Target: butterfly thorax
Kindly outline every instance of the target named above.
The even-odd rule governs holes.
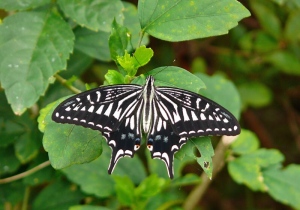
[[[151,124],[153,104],[154,92],[155,94],[154,88],[155,90],[154,83],[154,78],[151,76],[149,76],[146,81],[146,83],[143,89],[143,107],[142,120],[143,130],[146,134],[150,130]]]

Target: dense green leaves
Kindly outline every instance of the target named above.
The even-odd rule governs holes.
[[[140,0],[138,7],[140,21],[143,32],[145,32],[155,37],[169,41],[180,41],[206,37],[214,35],[219,35],[228,33],[228,30],[236,26],[239,20],[250,15],[249,11],[238,2],[234,0],[225,0],[217,2],[212,2],[209,0],[204,0],[196,2],[191,0],[186,1],[182,0],[177,1],[159,0],[155,0],[151,1],[147,0]]]
[[[1,37],[0,38],[0,66],[1,64],[0,74],[1,84],[5,91],[8,101],[11,105],[14,112],[19,115],[23,113],[25,109],[32,106],[46,90],[53,74],[62,69],[66,68],[66,61],[71,51],[74,37],[69,26],[59,16],[48,11],[43,11],[33,12],[22,12],[6,18],[0,28]]]
[[[227,35],[183,43],[168,43],[153,39],[149,47],[147,34],[167,41],[181,41],[225,34],[250,12],[236,0],[211,1],[207,0],[194,1],[190,0],[138,0],[138,5],[118,0],[57,0],[10,0],[0,2],[0,13],[0,184],[10,182],[0,186],[0,209],[60,209],[83,210],[133,209],[182,209],[182,204],[191,202],[192,189],[197,185],[201,188],[207,186],[205,179],[199,180],[203,169],[210,178],[213,170],[212,159],[214,152],[210,137],[192,138],[175,154],[174,167],[175,178],[170,181],[163,161],[151,158],[144,144],[133,158],[121,158],[111,176],[107,172],[111,151],[99,132],[73,125],[53,123],[51,117],[54,107],[66,96],[78,91],[74,87],[83,90],[88,88],[106,84],[124,84],[133,83],[142,85],[148,75],[153,75],[158,86],[172,86],[192,91],[214,100],[239,117],[243,106],[244,111],[251,107],[251,114],[258,115],[263,127],[258,127],[245,116],[241,124],[257,129],[264,128],[277,148],[286,148],[285,154],[289,154],[283,165],[284,156],[278,150],[259,148],[260,142],[254,133],[245,130],[225,153],[230,177],[214,176],[215,184],[230,178],[252,190],[246,193],[251,198],[256,191],[268,193],[264,201],[274,207],[270,198],[299,210],[300,187],[298,183],[299,165],[291,164],[298,152],[295,141],[286,126],[289,125],[296,134],[298,124],[293,117],[297,117],[299,84],[299,11],[300,5],[298,0],[248,0],[241,2],[248,7],[254,16],[240,24]],[[221,208],[220,203],[236,201],[227,189],[240,195],[244,194],[231,182],[226,181],[230,186],[210,186],[220,201],[213,204],[212,208]],[[235,208],[263,208],[260,199],[248,200],[240,196]],[[17,174],[23,179],[18,181],[3,179]],[[211,206],[211,194],[207,193],[207,201],[198,203]],[[32,169],[38,170],[32,174],[22,173]],[[175,65],[185,68],[169,66],[173,60]],[[238,92],[233,83],[238,85]],[[36,121],[38,116],[39,131]],[[275,123],[281,126],[278,130]],[[218,142],[213,138],[213,144]],[[287,112],[290,117],[286,119]],[[276,122],[289,122],[284,124]]]

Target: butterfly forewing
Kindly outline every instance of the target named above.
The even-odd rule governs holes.
[[[177,135],[190,138],[191,137],[214,135],[236,135],[240,133],[240,127],[235,117],[227,110],[218,104],[209,99],[194,93],[176,88],[162,87],[158,87],[156,90],[155,101],[159,110],[165,120],[169,120],[174,131]]]
[[[132,112],[140,99],[140,96],[142,88],[140,86],[132,85],[116,85],[93,89],[76,95],[62,102],[53,112],[52,119],[57,122],[62,123],[76,124],[96,130],[109,132],[117,129],[124,118]]]

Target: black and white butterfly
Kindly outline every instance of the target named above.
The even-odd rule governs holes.
[[[169,177],[173,179],[173,161],[174,155],[189,138],[202,136],[215,135],[227,135],[232,136],[240,134],[240,127],[238,122],[234,116],[227,110],[218,104],[209,99],[192,92],[181,89],[170,87],[154,87],[154,77],[148,76],[145,86],[133,85],[114,85],[96,88],[73,96],[62,102],[53,112],[52,119],[56,122],[74,124],[100,131],[105,138],[112,150],[112,154],[108,171],[111,174],[118,160],[125,156],[133,157],[135,153],[140,147],[143,133],[147,134],[147,148],[150,150],[152,158],[158,158],[164,161],[168,171]]]

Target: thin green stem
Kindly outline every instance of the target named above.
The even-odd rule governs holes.
[[[54,77],[63,85],[69,89],[74,93],[76,94],[81,93],[81,91],[68,83],[66,79],[63,78],[57,74],[55,74]]]
[[[18,174],[17,175],[2,179],[0,179],[0,184],[3,184],[18,180],[19,179],[21,179],[34,173],[50,165],[50,161],[45,161],[47,162],[44,162],[29,170],[22,173]]]
[[[193,189],[186,199],[182,207],[186,210],[192,210],[196,207],[198,202],[200,202],[204,194],[211,183],[212,182],[204,172],[203,172],[201,176],[201,178],[202,182]],[[232,137],[230,136],[223,136],[221,140],[218,144],[215,150],[215,154],[213,158],[213,166],[214,168],[212,177],[216,177],[216,176],[221,169],[225,166],[225,161],[224,159],[225,153],[229,146],[237,137],[237,136]]]
[[[141,30],[140,35],[138,43],[138,46],[136,47],[140,47],[142,42],[142,40],[144,36],[144,34],[145,34],[143,30],[142,32]]]

